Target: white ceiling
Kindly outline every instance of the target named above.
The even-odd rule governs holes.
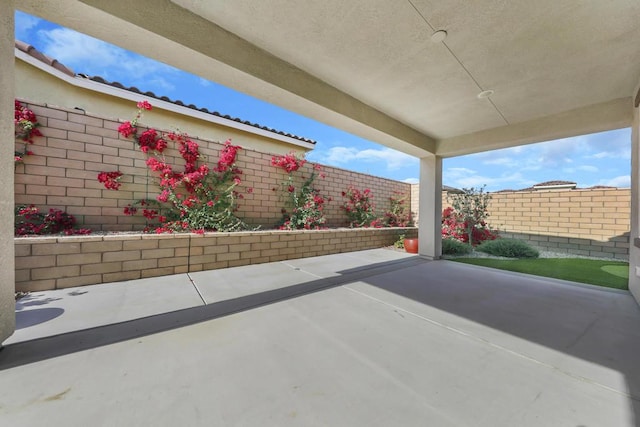
[[[267,0],[135,0],[91,0],[46,2],[27,0],[16,3],[16,7],[249,93],[324,122],[415,155],[432,152],[447,156],[631,125],[631,95],[640,78],[640,0],[325,0],[321,1]],[[432,32],[443,29],[449,34],[442,44],[430,41]],[[496,91],[489,99],[478,99],[476,95],[487,88]]]

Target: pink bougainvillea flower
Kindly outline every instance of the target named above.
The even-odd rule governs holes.
[[[138,139],[138,143],[142,152],[146,153],[150,150],[161,152],[167,147],[167,143],[160,137],[155,129],[148,129],[142,133]]]
[[[118,127],[118,131],[123,137],[127,138],[136,133],[136,129],[132,124],[130,121],[126,121]]]
[[[281,156],[276,156],[272,157],[271,162],[272,165],[283,169],[289,174],[298,170],[306,163],[305,159],[301,157],[297,157],[294,152]]]
[[[148,110],[152,110],[152,106],[148,101],[144,100],[137,103],[137,108],[140,109]]]
[[[157,217],[158,213],[156,210],[150,209],[143,209],[143,216],[148,219],[154,219]]]
[[[124,208],[124,212],[123,213],[128,216],[136,215],[134,214],[137,212],[137,208],[130,205],[128,205]]]
[[[231,144],[231,140],[229,138],[225,143],[220,155],[220,158],[215,169],[213,169],[217,172],[224,173],[233,168],[236,161],[237,153],[241,148],[240,146],[235,146]],[[236,173],[237,169],[233,172]]]
[[[100,172],[97,178],[99,182],[104,184],[105,188],[111,190],[117,190],[120,188],[121,184],[119,180],[123,174],[119,171],[113,171],[111,172]]]

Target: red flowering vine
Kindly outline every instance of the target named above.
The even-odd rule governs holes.
[[[390,227],[407,227],[412,225],[410,211],[408,211],[406,204],[408,196],[400,192],[394,191],[392,195],[389,199],[390,205],[390,209],[384,213],[385,224]]]
[[[128,138],[135,134],[137,130],[136,129],[134,125],[129,121],[126,121],[118,127],[118,131],[123,137]]]
[[[23,105],[18,100],[14,100],[14,134],[16,139],[22,141],[25,147],[20,151],[16,150],[14,156],[15,163],[22,162],[25,156],[32,155],[34,153],[26,148],[27,144],[33,144],[33,138],[42,135],[38,128],[40,125],[34,112],[30,109]]]
[[[99,173],[97,178],[100,183],[103,183],[106,189],[114,190],[118,190],[120,188],[121,184],[119,181],[123,174],[119,171],[105,172],[104,171]]]
[[[371,190],[367,188],[362,191],[350,185],[347,190],[341,193],[347,200],[339,208],[344,211],[348,219],[350,227],[379,227],[383,224],[377,217],[375,210],[375,205],[372,201],[373,197]]]
[[[306,162],[305,157],[298,156],[292,152],[285,155],[272,157],[271,162],[272,165],[283,169],[289,174],[298,171]],[[318,167],[320,165],[315,165]]]
[[[318,189],[312,185],[318,175],[324,178],[320,165],[315,165],[309,177],[299,176],[293,176],[298,171],[307,163],[304,157],[298,156],[293,152],[285,155],[272,157],[271,164],[287,172],[287,179],[282,184],[287,206],[290,210],[282,208],[283,219],[280,229],[318,229],[323,227],[326,221],[324,213],[324,204],[332,200],[321,195]],[[296,186],[296,182],[302,181],[301,185]]]
[[[142,152],[147,153],[151,150],[161,152],[167,147],[166,141],[159,135],[155,129],[148,129],[141,134],[138,138],[138,143]]]
[[[137,124],[144,110],[151,110],[152,106],[146,100],[137,104],[138,110],[134,119],[123,123],[118,130],[123,137],[135,139],[142,152],[149,156],[146,161],[147,167],[157,175],[160,192],[155,202],[158,206],[151,207],[148,200],[136,202],[125,207],[124,214],[133,216],[139,212],[148,220],[157,220],[159,224],[155,228],[156,232],[190,231],[194,232],[215,231],[234,231],[249,228],[246,224],[233,214],[237,209],[236,199],[244,197],[235,188],[242,183],[240,177],[242,172],[236,165],[236,159],[241,147],[232,144],[230,140],[224,143],[217,165],[212,169],[205,163],[199,164],[202,157],[199,151],[199,145],[186,134],[173,132],[163,134],[153,129],[148,129],[138,135]],[[166,161],[162,154],[169,142],[174,143],[185,163],[182,171],[176,171],[173,166]]]

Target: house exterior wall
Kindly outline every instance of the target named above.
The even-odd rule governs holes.
[[[86,112],[89,116],[103,118],[113,121],[131,119],[135,113],[135,101],[72,85],[17,58],[15,64],[15,85],[16,97],[41,105],[60,106],[70,109],[77,109],[76,114]],[[191,136],[214,141],[224,141],[231,138],[234,144],[264,152],[282,154],[292,151],[306,152],[311,149],[278,140],[213,123],[190,116],[155,107],[152,112],[145,114],[142,120],[146,125],[157,128],[188,131]],[[106,88],[121,92],[129,96],[135,95],[123,89],[117,89],[102,85]],[[147,99],[152,105],[159,100]]]
[[[33,110],[42,126],[43,137],[37,137],[31,149],[35,155],[25,157],[24,163],[15,167],[15,203],[20,206],[33,204],[42,209],[57,208],[76,216],[80,226],[97,231],[127,231],[142,230],[146,224],[144,218],[123,215],[124,207],[138,199],[154,199],[160,191],[145,163],[146,157],[134,145],[132,140],[121,137],[117,131],[120,122],[76,110],[28,102],[27,106]],[[284,205],[280,186],[286,177],[283,171],[271,165],[272,154],[251,149],[242,149],[239,154],[237,164],[243,172],[241,190],[243,199],[239,201],[237,215],[251,225],[269,229],[276,227],[282,217],[281,210]],[[346,226],[346,215],[339,209],[344,199],[341,194],[351,184],[360,189],[371,188],[378,210],[383,211],[389,207],[389,197],[395,192],[410,195],[410,184],[325,166],[323,170],[326,178],[316,178],[316,186],[322,194],[334,199],[325,208],[328,226]],[[123,171],[122,186],[118,191],[108,190],[96,180],[99,171]],[[216,141],[194,138],[200,145],[200,152],[207,157],[211,166],[217,161],[224,137]],[[170,164],[181,165],[185,163],[175,148],[163,152]],[[314,168],[308,163],[303,169],[309,175]],[[142,118],[145,125],[147,117],[155,115],[155,109]],[[235,139],[232,143],[243,145],[242,140]],[[244,190],[249,188],[254,189],[250,195]],[[123,111],[131,110],[128,105]]]

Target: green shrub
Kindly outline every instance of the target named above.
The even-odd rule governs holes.
[[[400,249],[404,248],[404,240],[406,236],[405,234],[400,234],[397,239],[394,243],[394,247]]]
[[[448,255],[462,255],[469,254],[472,250],[471,246],[453,238],[447,238],[442,240],[442,250],[443,254]]]
[[[496,256],[515,258],[536,258],[539,256],[539,252],[524,241],[513,239],[501,238],[496,240],[486,241],[476,247],[476,250]]]

